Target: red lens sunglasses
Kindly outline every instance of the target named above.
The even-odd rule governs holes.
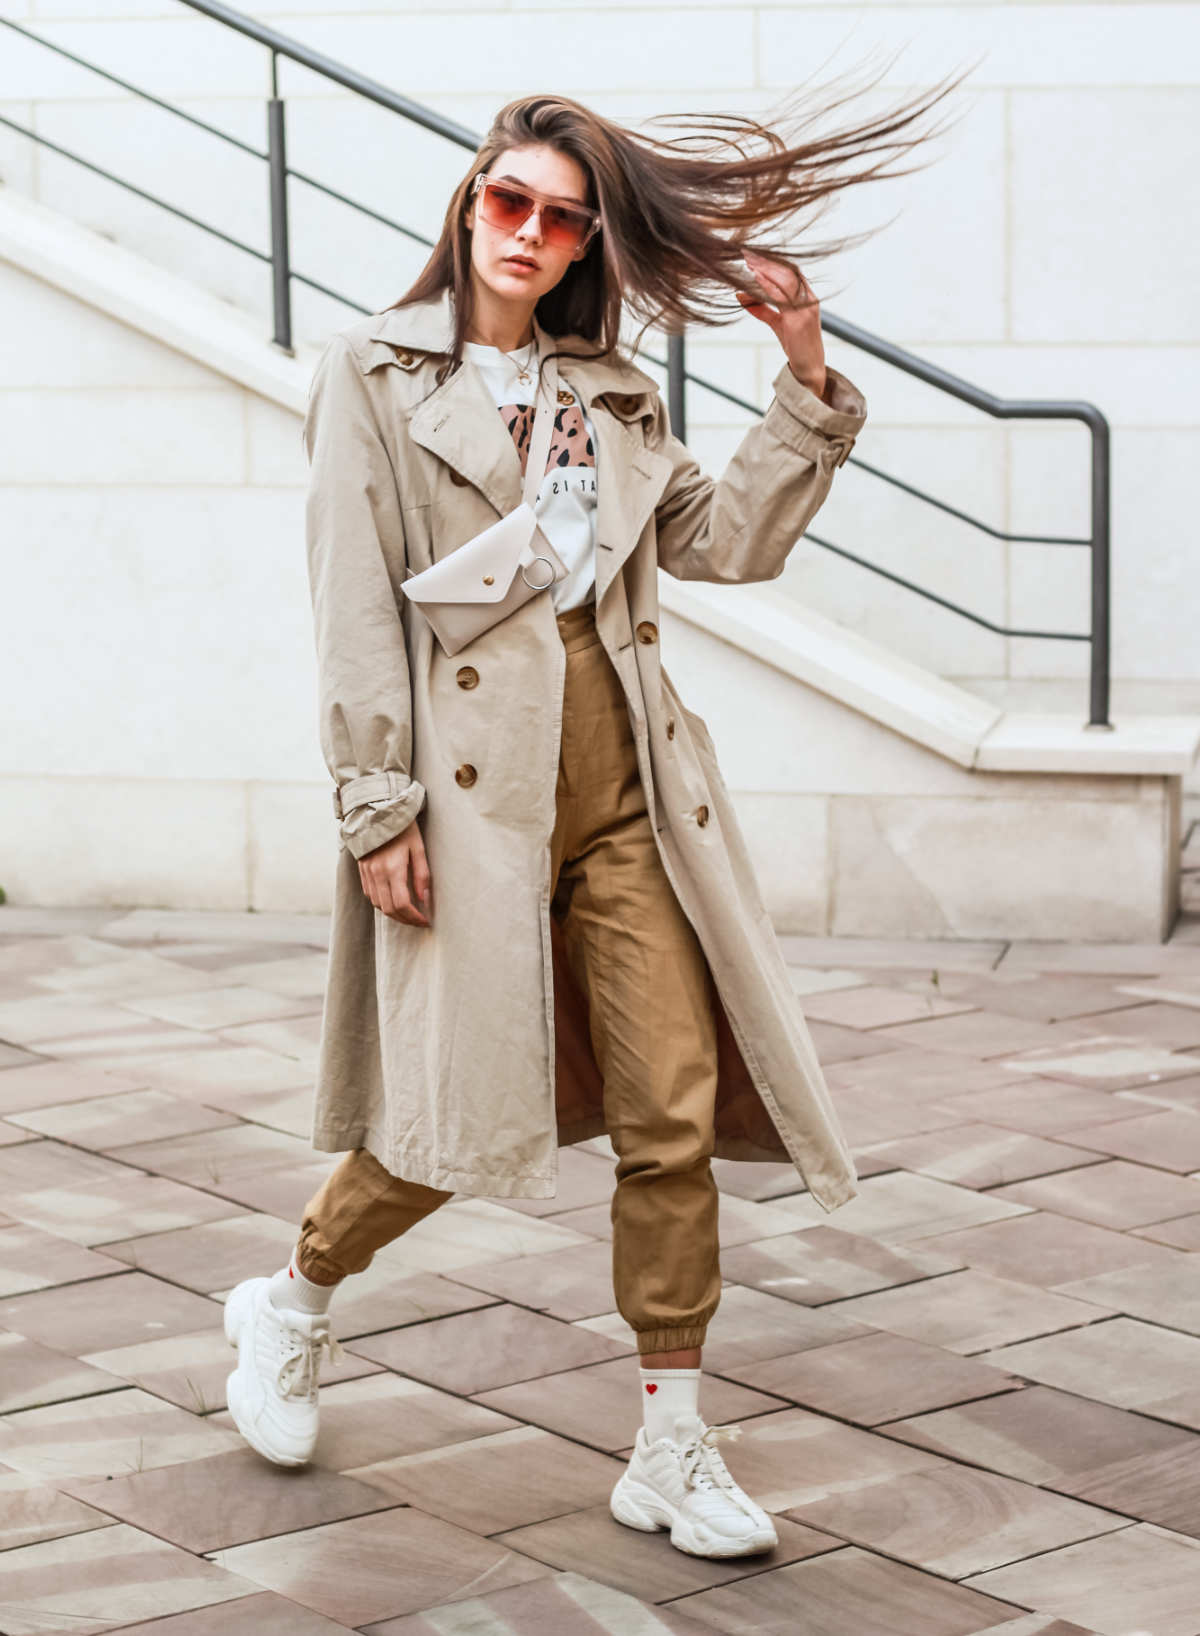
[[[539,206],[542,234],[547,244],[574,250],[585,248],[600,226],[599,212],[585,206],[569,206],[555,201],[528,187],[491,179],[486,173],[480,173],[474,180],[470,196],[480,195],[478,208],[482,217],[489,225],[506,232],[515,232]]]

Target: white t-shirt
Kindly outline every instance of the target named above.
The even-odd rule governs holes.
[[[557,613],[595,599],[595,566],[596,457],[592,423],[577,400],[571,404],[557,404],[547,466],[533,506],[540,528],[568,568],[568,575],[549,591]],[[519,379],[520,366],[532,356],[528,346],[509,354],[492,345],[464,342],[464,355],[480,372],[512,436],[524,475],[535,407],[536,367],[529,370],[530,379],[526,384]]]

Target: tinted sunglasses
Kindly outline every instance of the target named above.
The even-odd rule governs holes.
[[[478,207],[481,216],[490,225],[505,232],[514,232],[539,208],[542,236],[548,245],[575,250],[583,248],[600,226],[599,212],[588,207],[567,205],[548,199],[537,191],[518,184],[494,180],[481,172],[474,180],[470,196],[480,195]]]

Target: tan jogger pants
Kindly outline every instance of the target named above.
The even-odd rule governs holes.
[[[557,616],[567,658],[552,853],[552,887],[573,974],[588,999],[591,1042],[602,1077],[605,1124],[617,1157],[611,1206],[613,1287],[617,1309],[636,1333],[639,1354],[700,1346],[720,1298],[717,1186],[711,1172],[717,1068],[715,994],[704,954],[663,870],[646,807],[624,691],[595,629],[595,604],[590,603]],[[301,1271],[323,1283],[366,1269],[377,1249],[407,1231],[454,1193],[392,1176],[371,1154],[361,1149],[347,1154],[306,1206],[296,1255]]]

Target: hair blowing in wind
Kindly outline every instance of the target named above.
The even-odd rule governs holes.
[[[800,238],[840,191],[867,182],[910,173],[895,163],[941,129],[922,129],[929,111],[960,84],[969,69],[896,106],[849,123],[833,119],[864,90],[873,89],[884,71],[864,87],[821,95],[807,88],[794,92],[767,117],[711,112],[658,115],[647,125],[680,127],[685,134],[669,137],[620,125],[566,96],[535,94],[511,101],[500,109],[447,209],[441,234],[416,282],[393,306],[431,299],[451,287],[457,324],[451,363],[457,364],[470,315],[470,230],[463,219],[474,179],[509,148],[543,143],[577,160],[588,179],[587,203],[600,212],[601,226],[586,253],[537,304],[538,319],[551,335],[576,333],[597,346],[589,356],[617,349],[623,308],[643,323],[672,331],[688,325],[716,326],[742,312],[736,291],[761,300],[761,291],[741,257],[748,249],[797,269],[870,237],[870,231],[815,243]]]

